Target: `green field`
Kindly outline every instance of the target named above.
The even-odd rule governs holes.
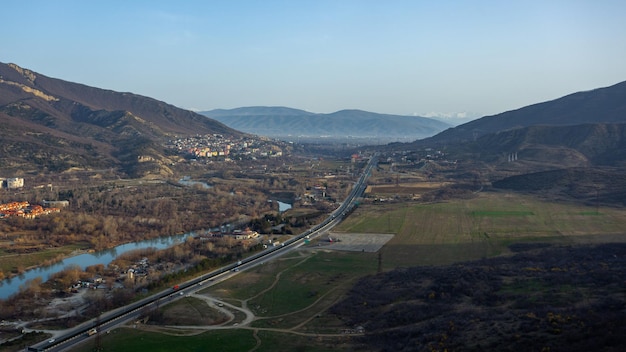
[[[162,316],[158,317],[164,325],[211,325],[218,324],[227,320],[227,318],[217,310],[213,309],[203,300],[192,297],[186,297],[177,301],[167,305],[161,308]]]
[[[485,216],[489,217],[512,216],[529,216],[536,215],[532,212],[528,211],[475,211],[470,214],[475,217],[485,217]]]
[[[486,233],[490,236],[509,238],[533,237],[558,234],[564,236],[588,235],[614,233],[621,233],[626,219],[626,213],[623,209],[609,208],[600,208],[598,214],[595,207],[587,207],[573,204],[544,202],[528,197],[509,194],[482,194],[476,198],[429,204],[380,205],[362,206],[335,230],[349,232],[396,233],[394,241],[409,244],[449,244],[473,242],[477,237]]]
[[[309,247],[243,272],[233,278],[206,289],[202,293],[221,299],[239,307],[247,306],[257,317],[249,327],[231,330],[220,330],[184,337],[127,329],[103,339],[104,350],[127,351],[164,351],[175,346],[177,351],[215,350],[226,351],[327,351],[340,349],[351,350],[350,337],[340,333],[345,326],[327,310],[341,299],[358,278],[376,273],[379,269],[390,270],[400,267],[445,264],[510,253],[509,245],[521,242],[571,243],[625,241],[626,210],[615,208],[597,208],[565,203],[545,202],[521,195],[482,193],[475,198],[430,204],[407,203],[403,204],[362,205],[334,231],[360,233],[392,233],[396,236],[384,246],[380,253],[344,252],[331,251],[313,244]],[[513,292],[533,289],[531,283],[510,283],[504,289]]]
[[[428,204],[382,204],[361,206],[334,231],[365,233],[393,233],[397,235],[382,249],[385,269],[392,269],[397,266],[428,265],[444,264],[508,253],[509,244],[521,241],[566,242],[604,241],[606,237],[619,238],[623,234],[626,221],[626,210],[615,208],[596,208],[573,204],[540,201],[531,197],[511,194],[483,193],[475,198]]]
[[[259,331],[257,335],[262,343],[255,352],[295,351],[300,352],[322,352],[345,351],[354,351],[353,347],[349,344],[350,339],[349,336],[328,338],[323,336],[304,336],[285,333],[266,331]]]
[[[110,334],[101,334],[101,347],[100,351],[131,352],[143,351],[158,352],[169,352],[173,351],[182,352],[202,352],[209,351],[238,352],[252,349],[257,344],[251,331],[243,330],[225,330],[217,332],[208,332],[178,336],[127,328],[113,330]],[[90,352],[96,350],[95,339],[91,339],[75,350],[79,352]]]
[[[355,279],[364,275],[376,273],[375,256],[370,253],[344,253],[312,252],[307,260],[298,265],[281,272],[280,278],[276,275],[277,281],[261,295],[254,297],[248,301],[248,305],[258,317],[264,317],[260,321],[256,321],[252,326],[273,327],[289,327],[300,323],[305,319],[315,316],[336,301],[339,293],[348,288]]]
[[[376,272],[376,255],[371,253],[361,253],[317,251],[303,251],[302,254],[280,259],[264,264],[201,292],[224,300],[236,306],[242,306],[244,301],[257,318],[252,324],[253,327],[268,328],[290,328],[313,317],[317,317],[339,299],[343,292],[351,286],[355,279]],[[335,332],[338,326],[327,323],[320,327],[325,331],[330,329]]]

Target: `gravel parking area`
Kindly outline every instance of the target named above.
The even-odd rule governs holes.
[[[327,242],[325,248],[330,249],[348,251],[371,252],[376,252],[386,243],[394,237],[394,234],[384,234],[362,233],[335,233],[331,232],[329,235],[333,240],[333,242]]]

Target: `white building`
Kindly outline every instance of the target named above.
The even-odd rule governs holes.
[[[9,178],[6,180],[7,188],[9,189],[13,189],[20,188],[24,187],[24,179],[22,178]]]

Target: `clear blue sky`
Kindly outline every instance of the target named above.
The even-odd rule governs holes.
[[[626,80],[626,0],[434,1],[300,0],[278,1],[261,0],[187,1],[128,0],[124,1],[0,0],[0,62],[12,62],[45,75],[98,87],[150,96],[184,108],[204,110],[258,105],[291,107],[316,112],[329,112],[351,108],[393,114],[470,112],[479,116],[493,114],[562,96],[573,92],[607,86]]]

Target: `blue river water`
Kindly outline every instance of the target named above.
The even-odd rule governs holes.
[[[106,266],[118,256],[129,251],[148,248],[152,247],[158,249],[163,249],[183,240],[191,234],[184,234],[180,235],[166,236],[157,239],[135,242],[122,245],[110,249],[92,253],[87,253],[67,258],[59,262],[52,265],[28,270],[22,274],[9,279],[0,280],[0,299],[5,299],[19,291],[20,286],[33,279],[41,277],[44,282],[53,274],[58,272],[70,265],[77,265],[84,269],[88,266],[102,264]],[[291,208],[291,204],[278,201],[279,211],[283,212]],[[194,182],[184,179],[180,181]]]
[[[178,183],[186,186],[190,186],[199,185],[203,188],[205,189],[209,189],[213,187],[212,186],[204,182],[199,181],[195,181],[189,178],[189,176],[185,176],[178,181]]]
[[[279,206],[279,212],[283,212],[287,210],[291,209],[292,205],[291,204],[278,201],[277,202]]]
[[[84,269],[88,266],[99,264],[107,265],[118,256],[129,251],[148,248],[164,249],[172,245],[183,241],[192,234],[182,234],[180,235],[165,236],[155,239],[135,242],[122,245],[110,249],[92,253],[87,253],[67,258],[50,266],[40,267],[26,271],[22,274],[9,279],[2,280],[0,283],[0,299],[5,299],[19,291],[20,286],[30,280],[41,277],[44,282],[48,279],[51,274],[58,272],[70,265],[77,265]]]

